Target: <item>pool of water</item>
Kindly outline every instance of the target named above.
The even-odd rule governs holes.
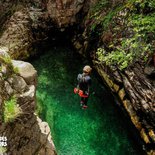
[[[76,78],[78,73],[81,73],[82,69],[85,64],[89,64],[85,60],[81,59],[79,55],[75,53],[71,50],[66,48],[56,48],[48,51],[43,55],[32,61],[32,63],[38,72],[37,100],[40,117],[45,121],[47,121],[51,129],[51,133],[55,144],[58,155],[140,155],[143,153],[137,147],[130,136],[130,132],[124,122],[125,120],[115,106],[115,104],[112,97],[96,78],[94,73],[92,71],[92,86],[91,91],[93,92],[90,96],[88,103],[88,109],[82,110],[80,106],[80,100],[79,96],[73,93],[73,89],[77,83]]]

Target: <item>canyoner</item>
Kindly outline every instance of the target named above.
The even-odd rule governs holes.
[[[79,95],[81,99],[80,104],[82,107],[82,109],[86,109],[88,107],[87,104],[90,93],[91,79],[90,74],[92,70],[92,68],[88,65],[87,65],[83,68],[83,72],[82,74],[78,74],[77,78],[78,82],[78,84],[76,88],[74,88],[74,93]]]

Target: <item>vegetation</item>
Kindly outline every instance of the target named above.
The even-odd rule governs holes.
[[[43,112],[43,107],[40,105],[43,105],[42,100],[39,98],[37,98],[37,106],[35,112],[38,116],[42,116],[41,115]]]
[[[104,32],[109,31],[113,34],[109,40],[111,40],[103,46],[104,41],[102,44],[102,48],[98,48],[97,55],[99,60],[104,62],[108,65],[117,66],[120,70],[124,69],[130,65],[137,61],[142,60],[146,61],[147,59],[155,49],[154,45],[155,35],[155,0],[129,0],[124,4],[116,5],[109,9],[107,6],[110,7],[109,3],[105,0],[100,0],[98,4],[94,8],[94,9],[91,13],[91,17],[92,23],[91,21],[90,28],[91,26],[90,32],[97,31],[99,33],[104,35]],[[106,5],[106,10],[104,9]],[[100,29],[97,28],[100,27]]]
[[[0,61],[5,64],[11,64],[12,62],[11,63],[11,58],[8,56],[0,56]]]
[[[117,8],[116,5],[114,8],[110,8],[111,4],[110,1],[106,0],[99,0],[99,1],[91,10],[90,17],[91,23],[90,27],[91,31],[95,31],[96,29],[96,28],[100,27],[102,28],[97,30],[98,31],[102,30],[100,31],[106,30],[106,29],[112,20],[113,18],[121,8],[121,4],[118,4]]]
[[[140,42],[137,37],[137,40],[136,37],[132,37],[134,38],[124,38],[121,42],[121,46],[119,46],[113,47],[113,49],[110,53],[106,53],[104,49],[102,48],[98,48],[97,54],[98,58],[100,61],[104,61],[107,65],[113,65],[117,67],[122,70],[129,66],[131,64],[137,61],[141,58],[143,57],[146,62],[147,58],[146,51],[150,51],[149,48],[150,48],[150,44],[146,44],[145,42]],[[111,46],[113,46],[112,44]]]
[[[19,69],[18,68],[13,66],[12,63],[11,58],[8,56],[0,56],[0,63],[1,61],[3,65],[4,64],[7,68],[7,70],[11,73],[18,74],[19,73]],[[0,67],[0,72],[2,69],[2,67]]]
[[[6,153],[7,149],[6,147],[0,146],[0,154],[2,154]]]
[[[19,72],[19,68],[17,67],[13,67],[13,72],[16,74],[20,73]]]
[[[9,100],[4,102],[4,114],[3,112],[4,117],[4,121],[5,123],[10,122],[11,122],[19,116],[22,112],[22,111],[18,104],[17,105],[17,100],[14,96]]]

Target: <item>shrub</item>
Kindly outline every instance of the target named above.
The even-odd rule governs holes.
[[[102,63],[102,61],[106,63],[108,65],[116,66],[117,67],[121,70],[125,69],[125,68],[142,58],[145,58],[147,61],[147,56],[150,52],[150,44],[146,44],[145,42],[139,41],[139,37],[138,36],[134,36],[133,38],[128,39],[126,38],[122,39],[121,44],[122,45],[114,47],[112,51],[108,53],[107,54],[103,48],[98,48],[97,53],[98,58]]]

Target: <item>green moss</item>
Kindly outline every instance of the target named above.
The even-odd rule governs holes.
[[[5,123],[14,121],[22,112],[22,111],[18,104],[17,105],[17,100],[14,96],[10,98],[10,100],[5,101],[4,104],[4,114],[3,112],[4,121]]]
[[[6,153],[7,149],[6,147],[0,146],[0,154],[2,154]]]
[[[7,68],[8,71],[9,69],[9,73],[14,74],[18,74],[19,72],[19,71],[18,67],[15,67],[13,66],[11,58],[8,56],[2,56],[4,57],[0,56],[0,62],[2,62]],[[0,72],[2,70],[1,66],[0,68]],[[9,75],[8,74],[8,76],[9,76]]]
[[[19,72],[19,68],[17,67],[13,67],[13,72],[16,74],[20,73]]]
[[[9,56],[0,56],[0,61],[5,64],[12,64],[11,59]]]

